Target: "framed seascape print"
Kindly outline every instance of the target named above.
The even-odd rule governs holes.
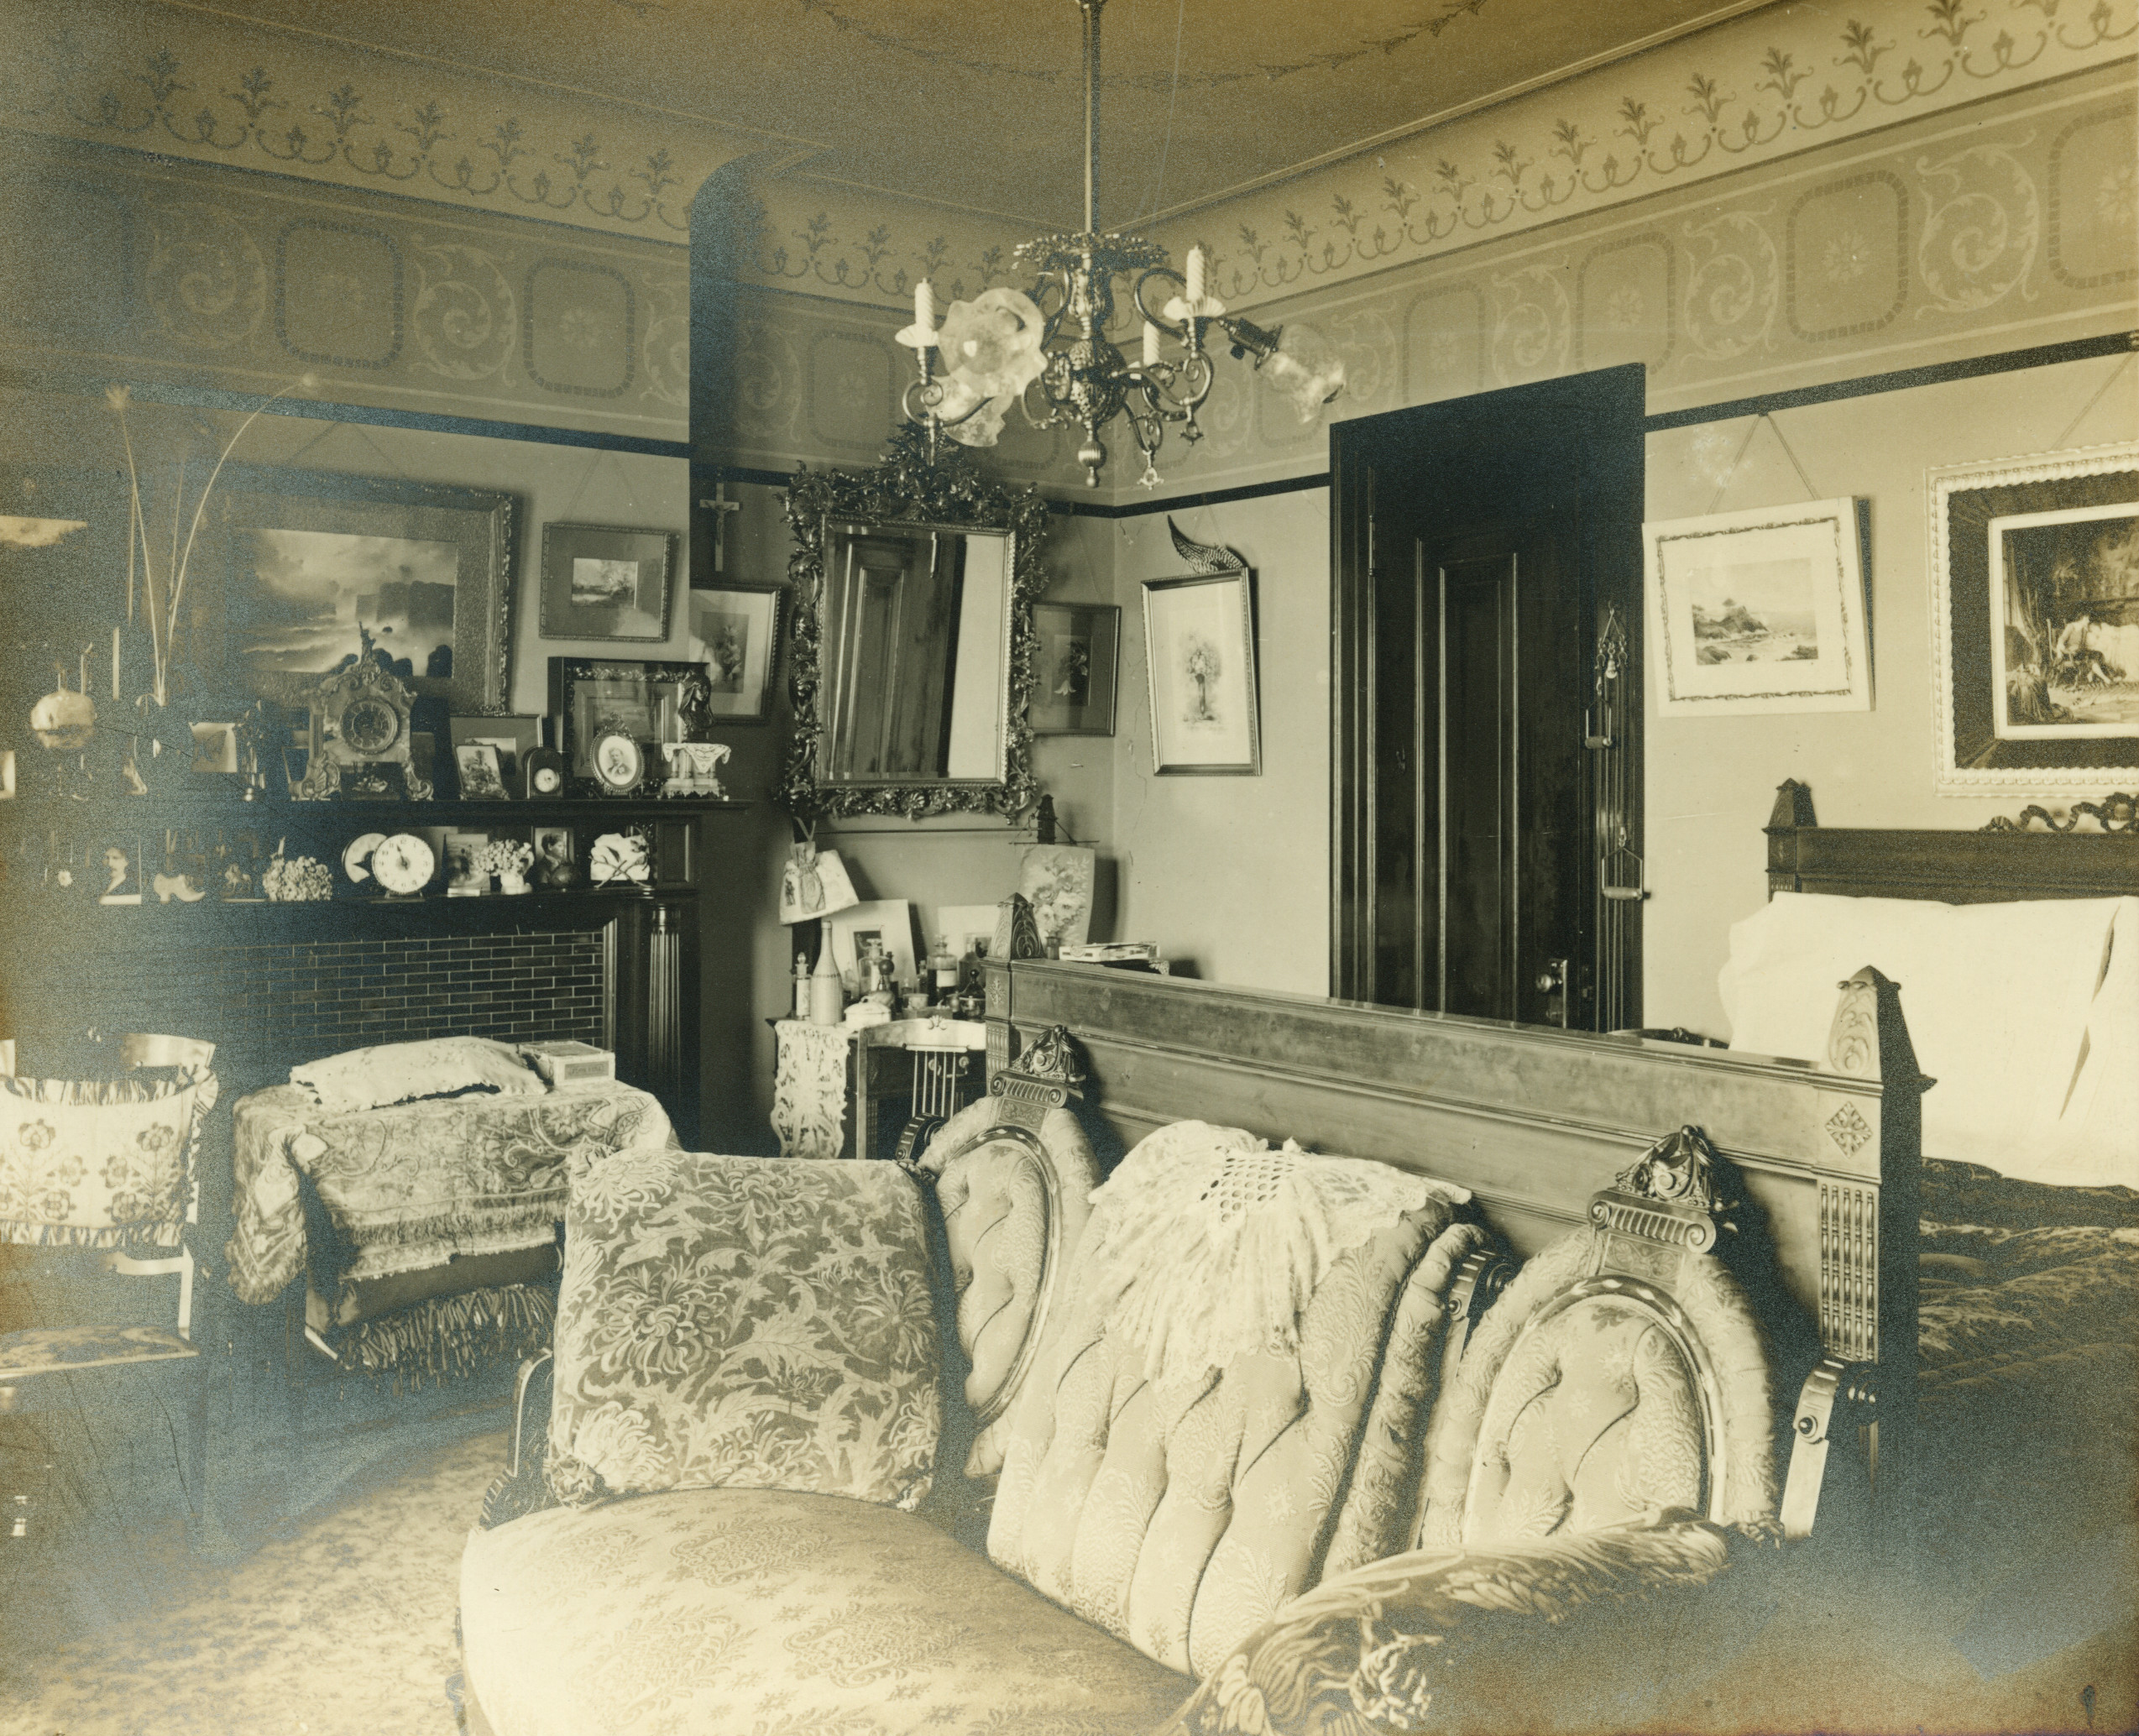
[[[1943,794],[2098,793],[2139,776],[2139,443],[1932,471],[1929,490],[1934,590],[1934,694],[1938,787]]]
[[[688,595],[689,641],[687,655],[704,661],[711,686],[707,714],[719,721],[760,722],[769,717],[777,651],[783,587],[740,584],[689,590]]]
[[[229,532],[223,609],[227,674],[233,688],[274,703],[303,710],[321,676],[372,651],[420,698],[442,699],[451,713],[500,713],[506,704],[515,499],[510,494],[440,485],[307,472],[235,468],[214,502]]]
[[[1650,636],[1656,646],[1658,711],[1664,716],[1869,710],[1872,698],[1859,519],[1855,499],[1843,499],[1644,524],[1643,533]]]
[[[540,634],[545,639],[665,641],[677,538],[674,532],[552,521],[543,527],[540,599]]]
[[[1036,677],[1027,717],[1035,735],[1112,735],[1115,727],[1121,609],[1114,605],[1041,603],[1035,605]]]
[[[1143,582],[1143,597],[1155,772],[1260,775],[1252,570],[1244,568],[1219,574]]]

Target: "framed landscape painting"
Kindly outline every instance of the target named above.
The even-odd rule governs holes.
[[[1659,713],[1664,716],[1868,710],[1872,696],[1859,518],[1855,500],[1843,499],[1650,523],[1643,526],[1650,635],[1657,648]]]
[[[442,699],[453,714],[501,713],[506,704],[515,499],[505,493],[332,473],[233,468],[218,503],[228,539],[222,610],[227,682],[240,693],[301,710],[322,675],[373,651],[420,697]]]
[[[2097,793],[2139,777],[2139,445],[2125,445],[1935,470],[1931,474],[1938,789],[1946,793]]]
[[[1245,568],[1219,573],[1143,583],[1147,668],[1152,719],[1154,771],[1158,773],[1259,775],[1261,771],[1253,595],[1253,572]]]
[[[665,641],[677,541],[673,532],[551,521],[543,526],[539,632],[544,639]]]

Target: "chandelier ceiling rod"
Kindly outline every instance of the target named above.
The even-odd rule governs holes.
[[[1086,137],[1084,218],[1086,233],[1098,233],[1097,193],[1100,165],[1101,85],[1099,77],[1101,13],[1106,0],[1078,0],[1083,14]]]

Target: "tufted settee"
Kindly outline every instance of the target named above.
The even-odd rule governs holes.
[[[575,1172],[555,1361],[525,1374],[511,1461],[463,1556],[460,1613],[468,1727],[494,1736],[1037,1733],[1410,1728],[1450,1705],[1449,1660],[1477,1671],[1569,1613],[1704,1587],[1775,1522],[1774,1423],[1760,1336],[1729,1274],[1696,1252],[1675,1285],[1614,1278],[1602,1227],[1584,1227],[1539,1255],[1488,1311],[1509,1267],[1463,1193],[1379,1164],[1316,1158],[1195,1122],[1162,1129],[1127,1156],[1106,1189],[1063,1085],[1043,1068],[1011,1074],[944,1127],[911,1176],[894,1166],[637,1153]]]

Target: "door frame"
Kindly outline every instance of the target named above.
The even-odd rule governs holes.
[[[1507,408],[1560,407],[1587,426],[1585,500],[1618,501],[1618,510],[1586,510],[1577,560],[1582,596],[1576,667],[1583,672],[1586,710],[1602,710],[1598,642],[1608,620],[1614,620],[1613,727],[1591,737],[1588,775],[1581,780],[1580,833],[1593,840],[1581,868],[1586,941],[1597,1028],[1638,1027],[1641,1004],[1641,900],[1603,895],[1643,853],[1641,522],[1646,370],[1638,363],[1348,420],[1331,428],[1331,620],[1330,990],[1332,997],[1360,1000],[1371,993],[1377,945],[1373,855],[1376,749],[1373,599],[1378,568],[1385,562],[1412,559],[1411,549],[1377,548],[1374,534],[1378,470],[1398,451],[1430,439],[1436,426]]]

